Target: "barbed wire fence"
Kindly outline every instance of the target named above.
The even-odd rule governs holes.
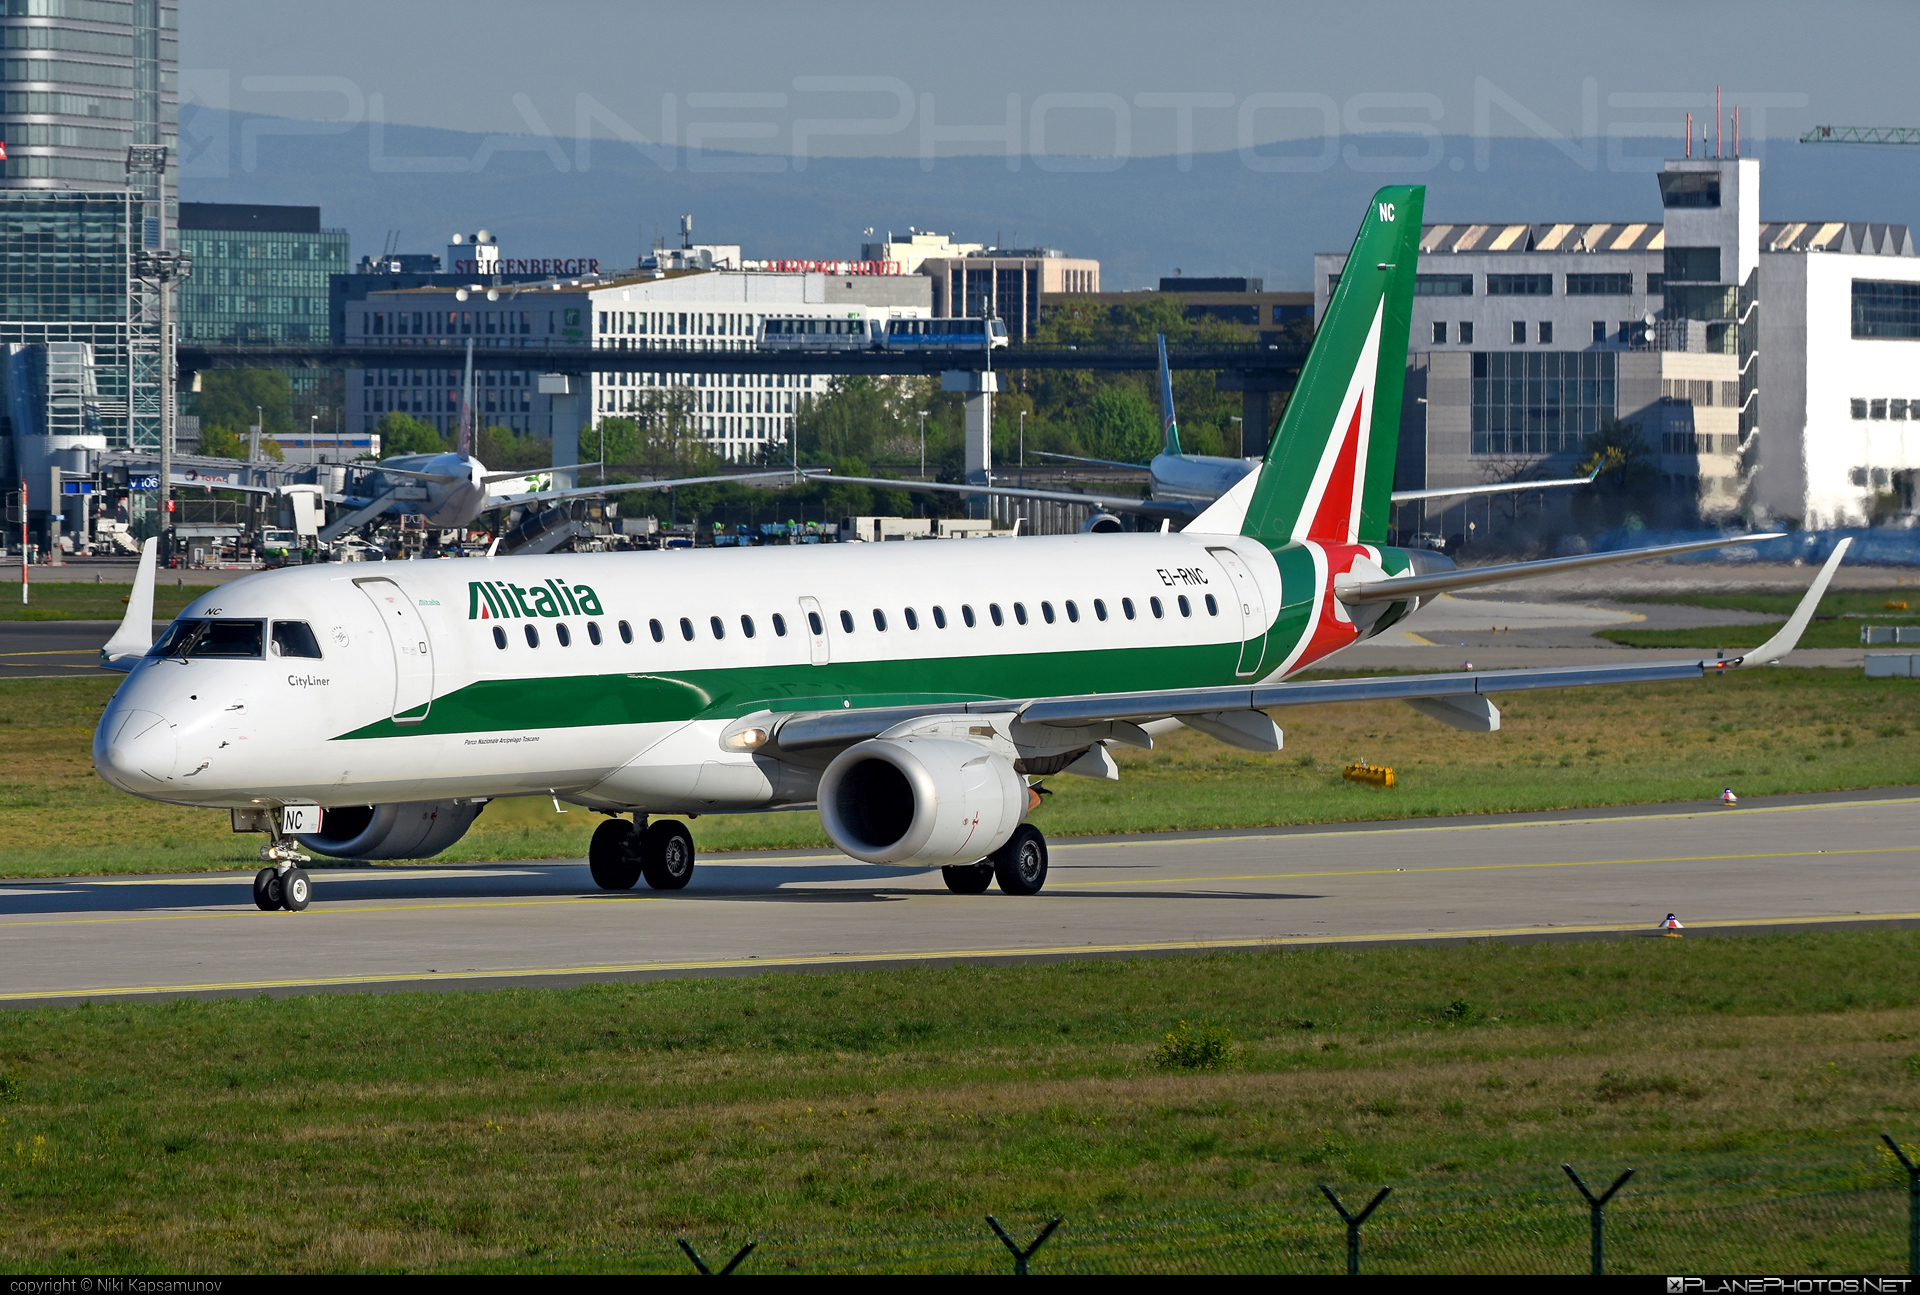
[[[705,1273],[701,1252],[736,1255],[725,1271],[871,1273],[1194,1274],[1441,1274],[1715,1273],[1920,1274],[1920,1148],[1885,1135],[1868,1150],[1837,1144],[1672,1155],[1640,1166],[1588,1167],[1606,1191],[1595,1190],[1566,1166],[1391,1184],[1335,1183],[1283,1195],[1174,1200],[1119,1209],[1007,1211],[990,1217],[899,1221],[829,1230],[723,1230],[583,1253],[549,1255],[550,1260],[687,1271],[674,1243]]]

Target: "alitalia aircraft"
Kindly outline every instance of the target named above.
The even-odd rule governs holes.
[[[304,909],[311,898],[303,851],[356,859],[423,858],[453,845],[492,798],[543,793],[606,814],[590,845],[591,874],[603,888],[685,887],[696,861],[683,816],[815,805],[829,838],[848,855],[876,864],[940,869],[954,892],[1038,893],[1049,870],[1035,779],[1052,773],[1117,778],[1111,745],[1151,746],[1151,730],[1176,721],[1253,751],[1279,751],[1283,734],[1267,711],[1301,703],[1396,698],[1455,728],[1494,731],[1500,691],[1692,678],[1778,660],[1797,640],[1845,549],[1836,551],[1785,628],[1767,644],[1734,659],[1309,681],[1289,677],[1399,621],[1431,594],[1515,577],[1710,547],[1694,544],[1460,571],[1440,555],[1384,545],[1424,189],[1392,186],[1376,194],[1273,446],[1261,465],[1180,533],[1091,534],[992,541],[540,556],[291,568],[254,575],[198,597],[150,648],[151,557],[123,625],[102,656],[128,673],[95,732],[94,765],[110,784],[150,800],[230,809],[236,829],[268,833],[254,895],[262,908]]]

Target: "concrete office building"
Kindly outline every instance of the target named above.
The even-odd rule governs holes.
[[[1908,453],[1905,432],[1920,394],[1920,264],[1904,224],[1761,221],[1759,165],[1749,158],[1671,159],[1657,178],[1664,222],[1437,223],[1423,228],[1396,482],[1403,488],[1474,484],[1521,475],[1566,476],[1580,458],[1584,439],[1613,419],[1636,424],[1658,460],[1662,486],[1675,503],[1708,519],[1792,522],[1810,527],[1855,524],[1893,512],[1914,516],[1914,470],[1920,467],[1920,434]],[[1315,258],[1316,318],[1321,315],[1345,258],[1326,253]],[[1467,506],[1428,510],[1418,529],[1463,532]]]
[[[1096,260],[1069,257],[1057,248],[996,249],[973,251],[964,256],[926,257],[920,263],[917,273],[932,280],[932,310],[935,317],[993,315],[1006,322],[1009,338],[1015,344],[1032,336],[1039,324],[1045,298],[1100,292],[1100,263]]]
[[[594,371],[584,383],[559,384],[534,372],[476,372],[477,423],[556,439],[558,449],[603,417],[642,414],[655,396],[684,402],[695,430],[728,460],[744,461],[791,440],[793,416],[805,398],[825,392],[827,379],[820,375],[684,373],[672,368],[672,351],[755,350],[759,326],[770,316],[837,320],[926,316],[932,285],[925,276],[854,276],[746,271],[647,272],[593,282],[551,279],[472,293],[437,285],[369,291],[364,300],[344,302],[345,341],[418,342],[424,355],[421,367],[349,372],[347,428],[370,432],[389,409],[426,420],[444,434],[455,431],[465,342],[479,347],[552,346],[661,351],[660,369],[647,372]]]

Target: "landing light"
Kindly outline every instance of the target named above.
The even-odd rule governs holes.
[[[722,740],[722,745],[731,750],[749,751],[764,745],[769,738],[768,730],[757,727],[751,727],[726,735]]]

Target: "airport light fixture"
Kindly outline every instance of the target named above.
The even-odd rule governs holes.
[[[153,176],[159,215],[150,231],[143,216],[139,243],[130,254],[132,277],[157,290],[160,351],[160,464],[158,476],[158,529],[164,551],[171,556],[171,477],[176,405],[175,357],[170,314],[172,285],[190,276],[193,264],[191,254],[164,247],[166,170],[170,149],[165,146],[132,146],[127,149],[126,168],[130,183],[138,176]],[[149,232],[153,246],[147,246]]]
[[[920,472],[922,480],[926,479],[926,437],[925,426],[929,411],[921,409],[918,413],[920,428],[921,455]]]

